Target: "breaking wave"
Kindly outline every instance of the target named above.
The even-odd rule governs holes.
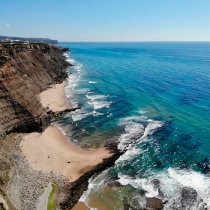
[[[88,104],[92,106],[94,109],[95,110],[101,109],[104,108],[109,108],[112,103],[111,101],[107,100],[108,98],[108,96],[104,95],[89,95],[87,94],[86,96],[88,100],[89,98]]]
[[[201,210],[206,208],[210,209],[210,177],[191,170],[182,170],[170,168],[163,172],[156,173],[147,178],[130,177],[126,175],[120,174],[118,175],[120,184],[125,185],[131,184],[135,189],[145,190],[147,197],[159,197],[168,201],[163,208],[166,210],[184,209]],[[183,195],[183,187],[187,187],[196,191],[197,195],[192,199],[190,194]],[[154,180],[158,180],[158,187],[154,184]],[[182,206],[185,201],[186,203],[185,207]],[[188,204],[188,198],[191,201]]]
[[[89,84],[96,84],[98,82],[93,81],[89,81]]]
[[[78,105],[84,105],[83,108],[72,113],[72,119],[78,126],[76,132],[80,132],[84,126],[88,134],[92,135],[95,131],[99,132],[107,130],[118,138],[118,148],[125,152],[116,162],[114,168],[109,170],[114,174],[113,179],[117,179],[123,185],[131,185],[135,188],[145,191],[147,197],[157,197],[168,201],[165,205],[164,209],[169,210],[193,210],[210,209],[210,179],[209,174],[203,174],[192,170],[192,168],[200,170],[198,164],[209,167],[208,151],[205,147],[208,140],[209,132],[202,132],[202,135],[199,134],[200,128],[209,129],[206,127],[208,120],[207,109],[201,110],[197,113],[193,113],[194,107],[194,102],[200,99],[200,93],[204,100],[200,105],[206,108],[207,88],[207,80],[200,78],[194,91],[189,83],[185,83],[186,73],[183,64],[179,59],[173,60],[176,64],[172,68],[168,68],[171,60],[157,66],[157,59],[151,60],[150,71],[145,70],[144,65],[148,65],[147,59],[139,59],[139,55],[143,54],[142,47],[134,50],[123,48],[123,52],[114,45],[112,53],[121,52],[120,57],[116,54],[113,56],[105,50],[97,47],[97,50],[86,47],[93,52],[91,56],[80,48],[78,52],[80,60],[84,58],[85,66],[88,65],[87,69],[79,63],[67,55],[67,60],[73,64],[72,71],[69,75],[69,79],[67,89],[71,102]],[[107,183],[107,177],[101,177],[100,179],[92,178],[89,182],[89,189],[82,195],[81,200],[85,201],[91,191],[100,191],[100,188]],[[183,188],[189,188],[196,190],[193,192],[194,200],[190,199],[190,203],[183,203],[188,200],[187,195],[183,195]],[[173,45],[172,55],[176,55],[180,54],[184,58],[181,48],[175,50]],[[148,109],[146,111],[134,112],[140,106]],[[208,65],[204,65],[200,69],[206,73]],[[132,55],[135,60],[125,59],[127,55]],[[176,80],[175,76],[178,71],[181,76]],[[162,52],[159,48],[157,53],[166,53],[165,48]],[[192,61],[187,54],[186,62]],[[197,78],[196,70],[191,76]],[[147,111],[149,116],[154,116],[154,120],[147,117]],[[161,128],[163,128],[160,133],[154,133]],[[199,82],[206,81],[204,86]],[[190,72],[190,68],[186,68],[187,72]],[[186,106],[192,107],[187,110]],[[164,122],[158,120],[163,118]],[[147,49],[144,55],[147,56]],[[100,119],[99,115],[104,115]],[[179,119],[184,119],[181,123]],[[187,196],[184,201],[183,196]],[[167,56],[170,51],[167,50]],[[127,116],[133,113],[133,116]],[[161,71],[164,67],[165,71]],[[125,75],[129,75],[128,79]],[[185,208],[181,207],[185,204]]]
[[[146,139],[147,139],[147,137],[152,135],[158,128],[162,127],[164,123],[163,122],[149,119],[144,116],[139,115],[135,115],[135,116],[126,117],[120,121],[119,125],[124,126],[125,133],[124,133],[119,137],[119,141],[118,148],[123,151],[123,150],[127,150],[126,154],[129,153],[129,149],[132,148],[133,144],[135,144]]]

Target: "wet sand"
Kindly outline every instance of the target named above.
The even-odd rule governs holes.
[[[74,210],[91,210],[84,204],[86,203],[80,202],[79,202],[71,209]]]

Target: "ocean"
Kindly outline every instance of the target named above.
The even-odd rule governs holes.
[[[178,209],[210,209],[210,43],[200,42],[156,42],[134,43],[61,43],[59,44],[72,50],[66,58],[75,65],[69,73],[68,83],[65,90],[68,98],[74,106],[83,107],[68,116],[60,122],[66,132],[75,143],[87,147],[99,146],[109,141],[117,141],[119,149],[127,151],[118,159],[113,167],[94,177],[89,180],[89,187],[80,199],[93,209],[106,209],[110,210],[119,209],[141,209],[145,204],[145,197],[156,197],[166,201],[164,208],[169,210]],[[186,197],[183,193],[183,188],[194,190],[194,197]]]

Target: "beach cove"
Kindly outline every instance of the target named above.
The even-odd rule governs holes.
[[[112,155],[109,151],[104,148],[94,149],[84,149],[79,146],[72,143],[70,139],[62,132],[58,125],[54,124],[46,128],[42,133],[38,133],[34,132],[33,133],[24,135],[23,140],[20,145],[22,149],[23,153],[30,165],[32,167],[36,170],[40,170],[44,172],[52,172],[59,176],[62,176],[69,179],[70,183],[76,180],[86,172],[90,170],[95,166],[103,161],[103,159],[110,157]],[[72,108],[67,103],[64,93],[64,84],[62,83],[48,89],[40,94],[40,100],[43,106],[44,107],[48,106],[50,110],[55,112],[59,111],[63,111],[68,108]]]
[[[3,76],[1,79],[1,115],[1,160],[4,165],[4,170],[0,172],[1,183],[0,190],[5,193],[1,197],[1,202],[4,208],[9,209],[17,208],[26,210],[31,209],[45,209],[58,207],[62,209],[71,208],[75,205],[88,185],[88,179],[108,167],[110,167],[121,154],[114,146],[104,144],[97,148],[86,147],[82,147],[78,144],[73,143],[63,129],[59,122],[72,112],[81,109],[81,106],[75,106],[66,98],[65,91],[65,81],[71,73],[71,68],[72,64],[65,55],[69,49],[58,46],[42,43],[4,42],[0,44],[1,55],[0,72]]]
[[[113,153],[104,147],[92,149],[93,148],[83,148],[76,144],[72,143],[60,126],[56,122],[48,126],[44,131],[40,132],[33,132],[28,134],[24,134],[20,143],[20,147],[23,155],[30,167],[32,167],[35,171],[39,171],[44,174],[53,174],[58,177],[62,180],[63,179],[66,185],[76,181],[87,173],[93,170],[93,175],[95,169],[99,164],[103,163],[103,159],[108,159],[113,156]],[[65,95],[65,81],[61,83],[53,85],[44,91],[40,93],[38,97],[42,106],[49,111],[56,112],[62,112],[66,110],[73,110],[75,109]],[[43,208],[47,208],[48,198],[50,195],[52,189],[47,193],[43,193],[40,195],[41,203],[39,200],[38,206]],[[77,203],[73,209],[77,210],[86,209],[90,209],[82,202]],[[47,190],[49,185],[45,189]],[[112,163],[113,160],[110,159]],[[107,163],[105,163],[105,168]],[[81,192],[83,191],[81,188]],[[80,198],[78,197],[76,200]]]

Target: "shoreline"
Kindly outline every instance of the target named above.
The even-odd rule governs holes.
[[[75,181],[86,172],[90,170],[95,166],[103,161],[103,159],[110,157],[112,155],[109,151],[104,148],[92,149],[84,149],[79,146],[72,143],[67,138],[60,130],[56,125],[50,125],[43,133],[33,132],[24,136],[22,141],[20,145],[22,149],[23,154],[32,168],[39,170],[45,173],[48,173],[52,171],[56,175],[65,177],[71,182]]]
[[[84,202],[80,202],[79,200],[82,195],[84,191],[88,189],[89,182],[89,178],[103,171],[108,168],[112,167],[117,159],[124,153],[122,152],[117,149],[117,143],[113,143],[106,146],[107,149],[112,152],[111,156],[105,159],[100,163],[88,171],[77,180],[75,182],[69,183],[64,187],[60,190],[61,194],[65,194],[66,195],[64,200],[65,201],[60,203],[61,207],[61,209],[67,209],[80,210],[81,205],[84,210],[87,206]]]
[[[113,145],[95,149],[84,149],[77,145],[73,144],[69,138],[64,134],[58,126],[54,123],[49,125],[42,133],[37,132],[33,132],[23,135],[19,144],[22,154],[30,167],[34,171],[39,171],[43,174],[53,173],[55,177],[58,177],[64,180],[65,184],[57,186],[62,195],[58,200],[61,204],[62,209],[68,208],[76,210],[83,209],[85,210],[90,209],[83,203],[79,202],[79,199],[88,186],[88,181],[90,177],[96,173],[98,173],[106,168],[111,166],[120,155],[120,154]],[[54,85],[42,92],[38,96],[43,107],[53,112],[57,112],[58,113],[72,108],[65,95],[64,82]],[[47,193],[44,194],[39,194],[38,199],[42,197],[42,201],[44,200],[43,196],[45,196],[46,201],[48,201]],[[69,197],[73,191],[74,192],[74,196]]]
[[[63,83],[57,84],[52,85],[47,89],[39,94],[39,99],[43,107],[48,109],[54,112],[58,112],[73,108],[69,101],[67,99],[65,95],[65,80]]]

